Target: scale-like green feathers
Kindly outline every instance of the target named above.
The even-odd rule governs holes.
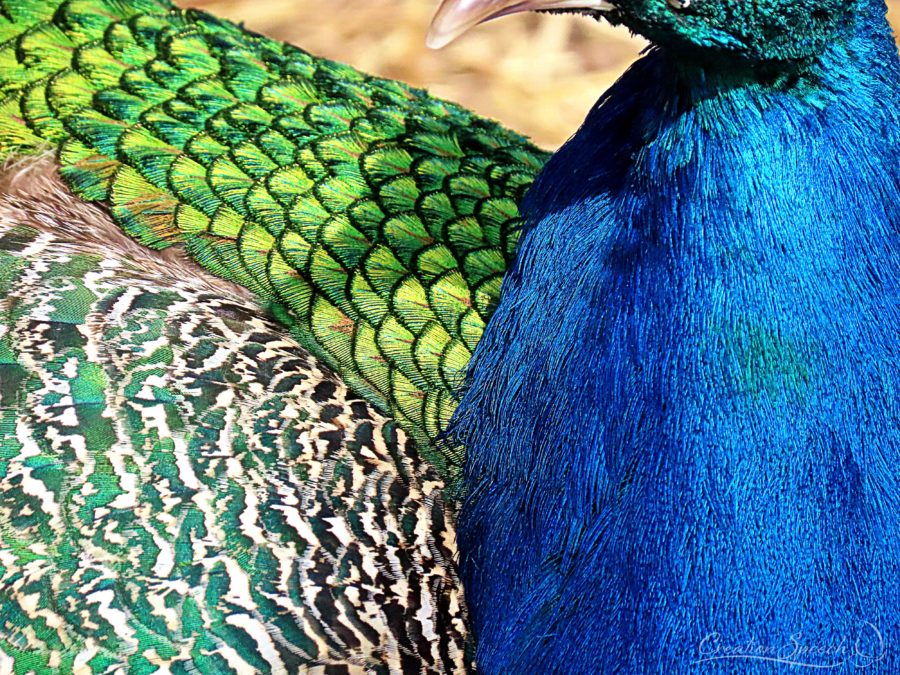
[[[455,406],[454,393],[499,293],[500,281],[514,250],[520,225],[518,203],[547,156],[521,137],[454,105],[392,81],[378,79],[259,36],[200,12],[178,10],[161,0],[0,0],[0,154],[31,152],[48,144],[58,148],[63,178],[83,199],[106,202],[119,226],[151,248],[180,244],[204,267],[261,295],[312,351],[343,376],[357,392],[387,411],[426,447],[443,430]],[[445,476],[454,474],[461,458],[431,451],[427,456]]]

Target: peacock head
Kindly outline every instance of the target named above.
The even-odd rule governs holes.
[[[575,12],[621,24],[662,46],[703,57],[730,55],[740,60],[752,62],[797,62],[815,58],[833,41],[849,30],[863,5],[881,0],[443,0],[429,33],[429,46],[439,47],[448,43],[476,24],[495,18],[524,11]]]

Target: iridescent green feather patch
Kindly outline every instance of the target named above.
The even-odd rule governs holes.
[[[500,283],[521,229],[517,205],[547,156],[521,137],[465,110],[396,82],[378,79],[249,32],[201,12],[177,10],[163,0],[0,0],[0,151],[4,156],[56,145],[64,180],[84,200],[106,202],[119,226],[150,248],[180,244],[206,269],[257,292],[307,347],[345,378],[358,394],[392,415],[423,447],[427,457],[446,478],[455,475],[462,461],[455,450],[437,451],[433,442],[446,426],[455,407],[455,392],[499,294]]]

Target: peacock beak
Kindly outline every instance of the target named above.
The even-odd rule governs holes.
[[[614,9],[615,5],[605,0],[443,0],[431,25],[426,42],[429,47],[437,49],[448,44],[471,28],[488,20],[524,11],[547,10],[587,10],[602,11]]]

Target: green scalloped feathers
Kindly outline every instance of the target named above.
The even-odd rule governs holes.
[[[454,393],[499,294],[501,278],[513,254],[520,226],[518,203],[547,157],[522,138],[461,108],[394,81],[378,79],[249,32],[201,12],[178,10],[163,0],[0,0],[0,152],[5,155],[56,146],[67,185],[85,200],[106,202],[120,227],[149,247],[160,248],[179,243],[206,269],[257,292],[312,352],[343,376],[356,392],[392,415],[425,449],[424,453],[445,477],[455,476],[461,461],[457,450],[436,450],[432,443],[446,425],[455,407]]]

